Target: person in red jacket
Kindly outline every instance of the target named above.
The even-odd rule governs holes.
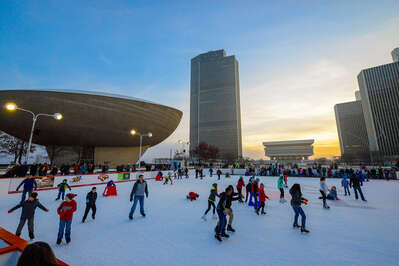
[[[64,234],[64,229],[65,231],[65,235],[66,241],[68,244],[71,240],[71,226],[73,217],[73,213],[77,210],[77,203],[72,199],[77,195],[75,194],[68,193],[66,196],[65,201],[61,203],[62,204],[58,207],[57,212],[59,214],[60,218],[59,228],[57,240],[57,245],[61,244],[62,239]]]
[[[187,199],[191,200],[189,201],[197,200],[198,197],[199,199],[199,194],[198,194],[194,192],[189,192],[188,196],[187,194]]]
[[[262,211],[261,214],[266,214],[266,212],[264,210],[266,199],[270,199],[269,198],[265,193],[264,189],[264,185],[262,182],[259,189],[259,200],[261,203],[260,208],[257,209],[257,213],[259,216],[259,211],[261,207]]]
[[[242,188],[245,187],[245,183],[244,182],[243,177],[240,177],[239,179],[236,188],[237,186],[237,190],[240,196],[243,197],[242,194]],[[242,198],[240,198],[239,201],[242,202],[243,202]]]
[[[252,187],[251,194],[253,199],[254,197],[254,204],[255,212],[259,211],[258,210],[258,197],[259,189],[258,185],[260,180],[259,178],[256,178],[254,182],[252,183]]]

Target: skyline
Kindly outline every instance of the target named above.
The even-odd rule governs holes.
[[[339,155],[339,146],[333,106],[337,103],[355,100],[354,91],[358,90],[357,75],[363,69],[392,62],[390,52],[399,45],[399,17],[395,11],[399,8],[398,1],[357,1],[345,2],[311,1],[304,3],[293,1],[274,3],[253,2],[251,6],[233,0],[228,7],[222,0],[216,4],[211,2],[191,3],[173,1],[166,5],[161,2],[132,4],[127,1],[116,1],[111,5],[101,1],[91,4],[81,3],[77,6],[65,1],[18,4],[12,1],[3,1],[0,5],[0,72],[0,89],[67,89],[86,90],[121,94],[175,107],[184,112],[182,121],[175,133],[164,142],[146,152],[144,158],[169,156],[170,147],[177,148],[176,141],[189,138],[190,59],[198,54],[213,50],[224,49],[230,55],[235,55],[240,64],[241,107],[243,154],[255,159],[264,158],[263,141],[315,139],[315,157]]]

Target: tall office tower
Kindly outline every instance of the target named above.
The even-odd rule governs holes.
[[[366,126],[363,113],[362,103],[359,99],[355,101],[338,104],[334,106],[335,115],[338,133],[342,158],[347,161],[357,161],[368,162],[370,158],[369,157],[369,145]]]
[[[395,48],[391,53],[393,61],[395,62],[399,62],[399,48]]]
[[[361,94],[362,104],[363,111],[368,135],[370,151],[374,161],[378,158],[389,159],[399,158],[399,70],[399,61],[363,70],[358,74],[358,82]]]
[[[359,90],[357,91],[355,91],[355,97],[356,101],[361,101],[361,95]]]
[[[240,105],[240,96],[239,77],[238,62],[234,55],[228,57],[223,49],[202,54],[191,59],[191,80],[190,84],[191,90],[190,113],[190,141],[191,149],[193,149],[201,142],[205,142],[219,148],[219,157],[226,159],[236,159],[242,156],[241,118]]]

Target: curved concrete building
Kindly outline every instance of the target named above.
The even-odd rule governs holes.
[[[130,135],[130,130],[134,129],[138,132],[144,134],[152,131],[153,137],[143,137],[143,154],[147,148],[160,143],[173,133],[179,124],[182,116],[182,112],[173,108],[134,98],[117,95],[82,91],[29,90],[2,90],[0,94],[0,103],[2,107],[9,102],[15,102],[18,107],[33,111],[35,113],[45,113],[50,114],[59,113],[63,114],[63,119],[58,121],[49,117],[41,117],[37,120],[33,143],[46,146],[50,158],[54,159],[55,163],[71,163],[80,160],[92,161],[96,164],[107,163],[111,165],[136,163],[138,159],[140,137]],[[28,140],[32,124],[32,116],[28,113],[19,110],[12,112],[1,109],[0,114],[0,130],[24,140]]]

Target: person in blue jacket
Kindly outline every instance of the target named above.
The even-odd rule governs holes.
[[[344,173],[343,178],[341,182],[342,187],[344,187],[345,195],[345,196],[349,195],[350,197],[349,183],[348,178],[348,174],[346,173]]]
[[[26,198],[26,194],[28,194],[28,198],[32,193],[34,189],[35,191],[37,188],[37,184],[35,180],[32,176],[29,176],[23,180],[18,186],[16,190],[18,191],[19,189],[22,185],[24,186],[23,189],[22,195],[21,202],[24,202]]]

